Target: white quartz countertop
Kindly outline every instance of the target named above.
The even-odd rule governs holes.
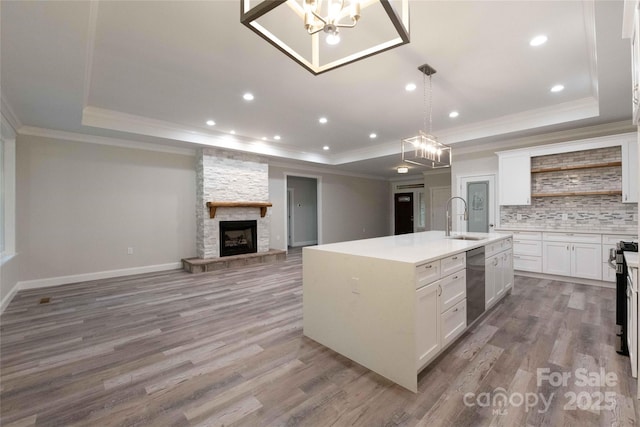
[[[519,228],[513,227],[498,227],[494,229],[499,232],[516,232],[520,231],[525,232],[547,232],[570,233],[595,234],[622,235],[638,236],[638,228],[624,229],[595,229],[591,228],[587,229],[575,228],[555,228],[533,227],[523,227]]]
[[[624,251],[624,256],[626,260],[627,266],[633,268],[639,268],[638,261],[638,252],[632,252]]]
[[[451,237],[445,237],[444,231],[427,231],[423,232],[352,241],[305,247],[302,251],[323,251],[374,258],[379,259],[411,263],[416,265],[445,257],[485,245],[511,236],[511,233],[452,233]],[[450,238],[461,234],[466,236],[481,237],[483,240],[458,240]]]

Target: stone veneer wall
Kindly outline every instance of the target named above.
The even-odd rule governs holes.
[[[567,196],[532,198],[532,204],[528,206],[500,206],[501,227],[534,228],[558,228],[612,230],[626,230],[637,227],[637,218],[633,218],[637,211],[637,203],[622,203],[620,195],[602,195],[598,196]],[[574,170],[532,174],[532,194],[574,191],[605,190],[620,190],[622,186],[621,166],[613,167]],[[532,157],[531,169],[557,167],[563,165],[575,165],[621,161],[621,147],[610,147],[600,149],[580,151],[546,156]],[[568,220],[561,219],[563,212],[567,214]]]
[[[198,258],[219,258],[219,221],[252,220],[257,220],[257,252],[265,252],[269,251],[270,229],[270,207],[264,218],[260,218],[260,208],[231,208],[221,207],[217,209],[215,218],[211,218],[206,203],[210,201],[222,201],[235,202],[239,201],[264,202],[269,201],[268,176],[268,164],[264,162],[257,156],[244,153],[231,152],[212,148],[197,149],[196,168],[197,192],[196,196],[197,210],[197,236],[196,241]]]

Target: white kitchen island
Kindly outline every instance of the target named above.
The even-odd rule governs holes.
[[[468,326],[466,322],[466,251],[485,246],[487,308],[499,301],[513,285],[513,267],[511,255],[511,235],[507,233],[465,233],[464,236],[483,240],[456,240],[456,234],[446,238],[441,230],[425,232],[308,247],[303,248],[303,321],[304,335],[412,391],[417,393],[417,374],[431,361],[455,340]]]

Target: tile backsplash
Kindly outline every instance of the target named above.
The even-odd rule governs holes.
[[[532,197],[532,204],[528,206],[500,206],[501,227],[534,228],[543,228],[618,230],[637,229],[638,205],[633,203],[623,203],[620,195],[583,195],[571,196]],[[541,193],[558,193],[578,191],[609,190],[620,190],[622,185],[621,166],[538,173],[532,174],[532,194]],[[621,161],[621,147],[606,148],[553,155],[533,157],[531,164],[532,169],[544,169],[568,165],[588,164]],[[562,218],[566,213],[566,219]]]

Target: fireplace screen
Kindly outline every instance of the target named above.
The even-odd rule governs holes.
[[[249,221],[221,221],[219,225],[220,229],[220,257],[242,254],[253,253],[257,253],[257,221],[253,220]]]

